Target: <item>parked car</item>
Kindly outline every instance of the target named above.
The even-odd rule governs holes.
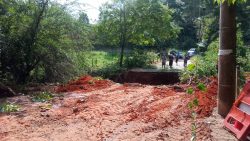
[[[184,59],[184,56],[182,52],[179,52],[179,59]]]
[[[184,58],[183,53],[178,51],[172,50],[171,49],[170,54],[171,54],[175,56],[176,57],[178,53],[179,55],[178,54],[179,58],[179,59],[183,59]]]
[[[196,48],[191,48],[190,51],[189,49],[187,53],[189,57],[191,57],[197,54]]]
[[[171,54],[175,56],[177,52],[175,50],[171,50],[170,53]]]

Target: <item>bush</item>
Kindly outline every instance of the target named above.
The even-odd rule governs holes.
[[[242,38],[243,38],[242,33],[243,32],[239,31],[237,33],[237,54],[236,52],[237,60],[237,65],[240,66],[243,71],[250,71],[250,48],[245,45]]]
[[[3,103],[5,104],[1,104],[0,107],[0,112],[7,112],[7,113],[11,112],[15,112],[19,111],[20,108],[19,105],[8,103]]]
[[[112,64],[108,65],[105,67],[99,69],[92,72],[91,71],[91,75],[96,76],[101,76],[103,78],[114,78],[112,77],[116,76],[122,72],[126,70],[126,68],[121,68],[117,62],[116,64]]]
[[[200,83],[198,83],[197,86],[198,89],[202,91],[206,91],[207,89],[205,85],[206,84]]]
[[[218,57],[219,42],[220,41],[216,40],[209,45],[207,51],[206,51],[204,56],[196,56],[191,59],[192,64],[188,65],[188,67],[183,70],[181,74],[181,81],[183,82],[187,82],[188,80],[197,82],[197,78],[198,79],[205,77],[213,76],[217,74],[217,69],[216,69]],[[237,34],[237,43],[236,58],[237,64],[240,68],[240,72],[239,77],[241,85],[245,83],[244,72],[245,71],[249,71],[250,69],[250,49],[245,46],[243,41],[242,39],[242,35],[240,31],[238,31]]]
[[[157,54],[154,52],[148,52],[141,49],[136,49],[134,50],[129,54],[125,60],[125,67],[128,68],[150,68],[152,63],[156,60],[157,60]]]
[[[191,87],[187,89],[186,92],[186,93],[191,95],[192,94],[194,93],[194,89]]]
[[[195,81],[195,82],[199,79],[203,77],[207,77],[216,75],[217,73],[216,64],[217,66],[218,54],[218,47],[219,43],[217,39],[216,41],[211,43],[208,47],[208,49],[204,56],[198,56],[200,55],[194,56],[191,60],[192,64],[190,64],[182,71],[181,76],[181,81],[184,82],[191,81]]]
[[[50,100],[54,97],[51,93],[47,92],[44,92],[37,94],[33,96],[32,101],[35,102],[45,102]]]
[[[77,53],[81,50],[86,50],[93,46],[88,35],[91,27],[84,24],[69,13],[64,6],[54,2],[40,1],[18,1],[13,1],[0,2],[2,7],[7,11],[0,16],[0,55],[1,53],[0,62],[0,79],[7,79],[6,81],[12,81],[18,84],[24,84],[31,81],[42,82],[58,82],[67,80],[78,73],[76,68],[80,64],[75,64],[75,60],[72,59],[70,52],[75,52]]]

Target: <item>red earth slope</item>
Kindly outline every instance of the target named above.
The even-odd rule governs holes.
[[[184,90],[178,91],[172,86],[155,86],[136,84],[119,84],[106,80],[97,80],[89,76],[85,76],[77,80],[71,81],[65,85],[58,87],[57,91],[63,93],[64,97],[55,97],[52,101],[45,103],[37,103],[31,102],[29,97],[24,96],[8,99],[9,101],[18,103],[21,107],[22,111],[11,114],[2,114],[0,117],[0,140],[9,141],[23,140],[27,141],[72,140],[76,141],[89,140],[93,141],[104,140],[113,140],[117,141],[124,140],[136,141],[145,140],[168,140],[172,141],[181,140],[190,140],[191,136],[191,112],[187,107],[188,102],[197,97],[199,101],[199,107],[195,109],[198,114],[197,125],[197,140],[213,140],[210,127],[203,118],[211,115],[213,109],[216,105],[216,100],[217,82],[215,78],[211,79],[206,92],[202,92],[196,89],[194,95],[189,95],[184,92],[187,86],[183,85],[177,86]],[[41,107],[50,107],[45,110]]]

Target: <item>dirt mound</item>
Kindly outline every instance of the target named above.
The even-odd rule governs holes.
[[[195,96],[198,100],[199,101],[199,105],[197,109],[196,110],[197,114],[201,117],[206,117],[210,116],[213,110],[217,103],[216,104],[216,99],[217,91],[218,87],[217,78],[210,78],[211,82],[208,84],[207,89],[206,91],[202,91],[198,90],[195,91]]]
[[[176,94],[177,93],[172,90],[173,89],[167,88],[161,88],[155,87],[152,92],[153,95],[158,96],[162,98],[169,96],[172,96]]]
[[[204,91],[197,90],[196,85],[192,86],[195,91],[192,95],[185,93],[186,89],[191,86],[180,84],[175,86],[168,86],[164,85],[158,86],[143,85],[135,83],[120,84],[111,82],[107,80],[101,80],[89,76],[85,76],[58,87],[57,92],[69,92],[76,91],[77,93],[63,93],[62,96],[55,97],[48,103],[38,103],[30,101],[28,97],[23,96],[24,100],[16,99],[12,99],[12,101],[18,101],[18,104],[22,107],[23,111],[21,111],[15,116],[7,114],[0,116],[0,140],[11,140],[9,141],[24,140],[30,141],[39,140],[77,140],[75,141],[88,140],[92,141],[101,140],[129,140],[133,141],[148,140],[159,140],[178,141],[189,140],[192,135],[192,123],[193,123],[191,111],[187,106],[189,102],[196,98],[199,100],[199,106],[195,111],[199,114],[196,120],[197,126],[197,140],[213,140],[211,127],[214,126],[214,122],[206,122],[204,117],[211,115],[213,109],[216,105],[217,82],[217,78],[211,78],[205,82],[208,90]],[[45,112],[41,107],[48,107]],[[221,136],[219,131],[217,136]],[[221,125],[221,122],[215,126]],[[78,93],[79,91],[84,93]]]
[[[103,89],[108,87],[112,85],[114,83],[108,80],[104,80],[92,77],[88,75],[85,76],[78,78],[80,79],[69,81],[67,84],[59,86],[56,91],[57,92],[77,92],[75,91],[82,92],[88,92],[99,89]]]

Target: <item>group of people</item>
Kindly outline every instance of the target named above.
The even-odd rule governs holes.
[[[173,62],[175,58],[176,65],[178,65],[178,62],[180,57],[178,53],[174,56],[175,55],[171,54],[168,55],[169,65],[171,69],[173,66]],[[163,53],[161,57],[162,61],[162,68],[165,69],[166,67],[167,55]],[[187,53],[184,57],[184,67],[188,66],[187,65],[187,61],[189,60],[189,56]]]

